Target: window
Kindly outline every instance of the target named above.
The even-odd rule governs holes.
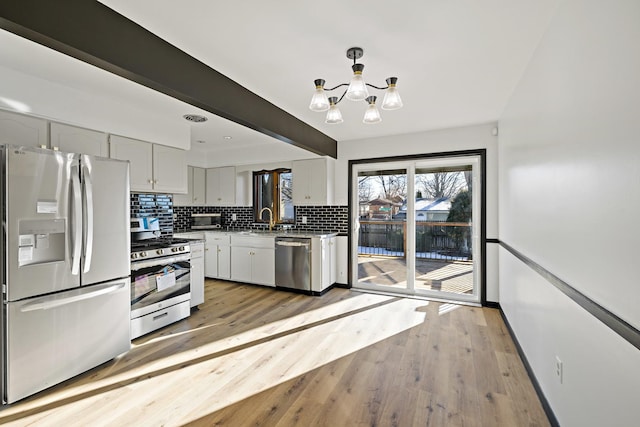
[[[292,199],[292,174],[290,169],[278,169],[269,171],[265,170],[253,172],[253,195],[254,221],[268,223],[269,219],[268,213],[264,212],[260,217],[260,211],[265,208],[269,208],[272,212],[275,223],[294,223],[294,211]]]

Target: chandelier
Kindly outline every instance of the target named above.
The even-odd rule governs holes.
[[[402,102],[396,86],[397,82],[397,77],[390,77],[386,79],[387,87],[379,87],[365,82],[362,74],[364,65],[355,61],[362,57],[364,53],[362,48],[356,47],[352,47],[346,51],[347,58],[352,59],[353,63],[352,68],[353,72],[353,76],[350,83],[343,83],[331,88],[324,88],[325,83],[325,79],[318,79],[314,80],[315,90],[309,107],[312,111],[319,112],[327,111],[325,123],[334,124],[343,122],[342,114],[336,105],[341,102],[344,97],[352,101],[365,101],[368,105],[363,118],[363,123],[369,124],[378,123],[382,121],[380,113],[376,105],[377,97],[369,94],[367,86],[378,90],[384,90],[385,94],[381,107],[385,110],[394,110],[402,107]],[[343,86],[349,86],[339,98],[335,96],[327,97],[325,91],[332,91]]]

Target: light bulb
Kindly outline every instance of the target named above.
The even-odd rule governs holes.
[[[336,104],[337,104],[337,97],[330,97],[328,100],[330,104],[330,107],[328,111],[326,116],[325,123],[331,124],[335,124],[342,123],[343,121],[342,115]]]
[[[386,90],[382,105],[382,109],[387,110],[393,110],[401,108],[403,106],[401,98],[398,91],[396,87],[397,78],[393,77],[385,79],[388,85],[388,89]]]
[[[364,66],[363,64],[355,64],[351,67],[354,73],[346,93],[346,97],[350,100],[355,101],[361,101],[366,99],[369,95],[366,85],[363,78],[362,73]]]
[[[363,123],[369,124],[373,124],[378,123],[382,121],[379,111],[375,105],[376,97],[374,96],[370,96],[366,98],[366,99],[369,104],[366,111],[363,119]]]
[[[309,106],[310,110],[317,112],[325,111],[329,109],[329,102],[323,88],[325,81],[321,79],[318,79],[314,81],[316,89],[313,96]]]

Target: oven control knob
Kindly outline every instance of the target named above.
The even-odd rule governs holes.
[[[180,252],[181,251],[185,251],[185,247],[184,246],[180,246],[182,247],[179,247]]]
[[[171,248],[171,251],[174,252],[178,252],[179,250],[179,248],[175,247]]]
[[[137,253],[132,253],[131,256],[132,259],[136,259],[138,255]]]
[[[140,253],[140,257],[146,257],[147,255],[147,253],[143,251],[143,252]]]
[[[161,249],[158,249],[156,252],[157,254],[161,255],[165,252]]]

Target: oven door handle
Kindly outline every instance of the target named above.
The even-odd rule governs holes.
[[[190,261],[190,254],[184,254],[186,255],[173,256],[169,257],[153,258],[148,260],[144,260],[133,262],[131,262],[131,270],[136,271],[140,269],[145,268],[164,265],[174,263],[181,262]]]

